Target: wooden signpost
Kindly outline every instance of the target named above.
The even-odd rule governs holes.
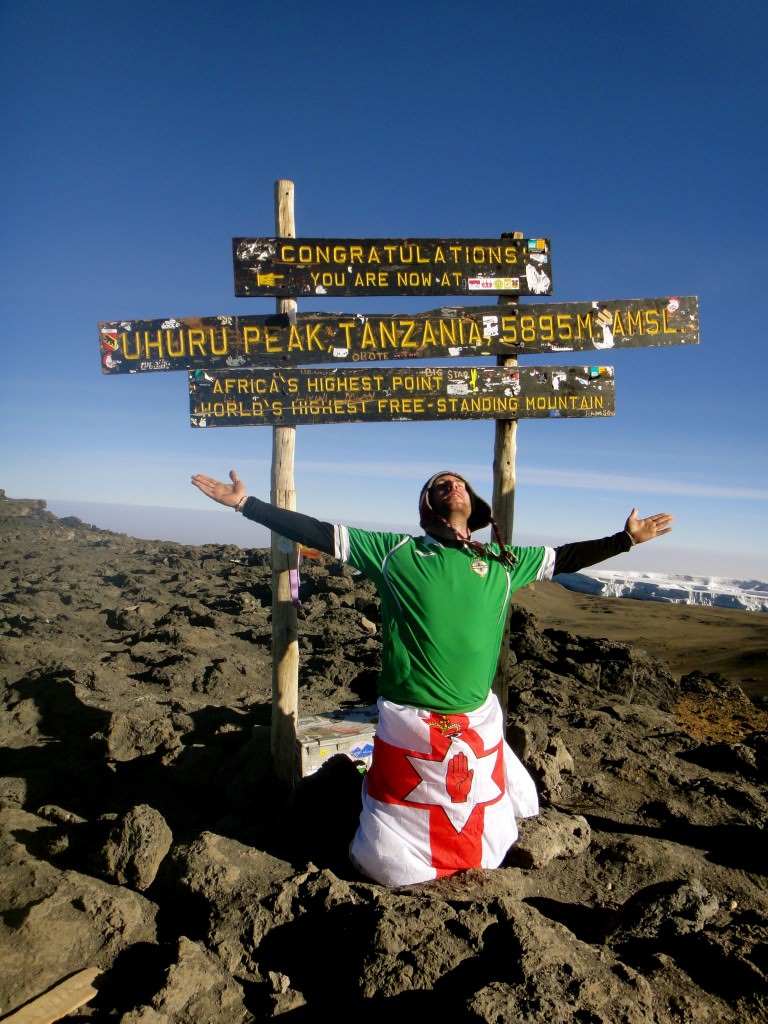
[[[391,421],[485,419],[570,416],[606,416],[614,414],[613,369],[599,366],[549,367],[437,367],[417,368],[406,365],[393,369],[386,367],[310,369],[191,371],[189,377],[191,424],[195,427],[272,425]]]
[[[296,757],[298,706],[298,678],[299,664],[297,608],[293,600],[291,572],[298,567],[297,545],[272,532],[271,538],[272,588],[272,692],[271,717],[271,756],[277,779],[287,787],[293,786]],[[294,510],[296,505],[294,464],[295,460],[295,427],[281,425],[273,427],[270,502],[277,507]],[[274,187],[275,229],[284,237],[295,237],[294,186],[292,181],[278,180]],[[296,317],[297,304],[293,297],[277,298],[276,313],[292,320]]]
[[[550,295],[552,287],[548,239],[302,239],[277,237],[273,238],[233,238],[233,255],[236,296],[249,297],[282,295],[295,297],[336,296],[441,295]]]
[[[362,362],[398,359],[500,356],[577,351],[609,351],[615,348],[696,344],[699,336],[698,305],[694,296],[647,299],[626,299],[571,303],[541,303],[525,306],[493,306],[445,307],[417,314],[346,314],[314,312],[295,315],[248,315],[103,322],[99,324],[103,373],[112,374],[191,369],[232,369],[238,367]]]
[[[275,183],[275,238],[233,238],[235,295],[277,297],[275,314],[103,321],[98,325],[102,371],[108,375],[188,369],[191,426],[196,427],[273,425],[271,502],[283,508],[295,508],[294,474],[295,424],[495,418],[494,511],[507,539],[511,541],[514,486],[515,430],[518,418],[606,416],[614,414],[613,368],[597,365],[554,367],[519,366],[518,356],[558,351],[603,354],[614,348],[696,344],[699,340],[698,304],[695,296],[518,305],[518,296],[549,296],[553,288],[549,240],[509,234],[496,239],[296,239],[292,181]],[[278,780],[293,783],[298,695],[297,621],[288,575],[295,564],[295,545],[273,534],[273,647],[272,755]],[[466,295],[498,300],[498,305],[445,306],[418,314],[297,313],[296,298],[325,296]],[[412,366],[406,360],[496,356],[496,367]],[[396,368],[378,365],[397,360]],[[506,715],[506,694],[500,693]]]

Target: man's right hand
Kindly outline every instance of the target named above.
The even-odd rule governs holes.
[[[247,489],[233,469],[229,474],[231,484],[223,483],[205,475],[197,474],[192,476],[191,481],[199,490],[213,500],[225,506],[234,508],[241,501],[247,497]]]

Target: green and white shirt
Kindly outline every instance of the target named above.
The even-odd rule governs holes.
[[[480,707],[488,696],[496,669],[511,593],[536,580],[552,578],[555,549],[542,547],[512,547],[516,560],[512,569],[497,559],[482,556],[467,547],[446,546],[434,537],[375,532],[338,525],[334,527],[335,557],[356,568],[375,584],[382,604],[382,665],[378,694],[393,702],[447,714],[467,713]],[[498,554],[498,545],[488,545]]]

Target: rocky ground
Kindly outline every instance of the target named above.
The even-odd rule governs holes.
[[[286,797],[272,781],[268,752],[271,691],[270,574],[266,552],[137,540],[52,516],[39,501],[17,501],[0,496],[0,664],[4,715],[0,721],[0,1014],[7,1013],[74,972],[97,966],[96,996],[67,1020],[160,1024],[252,1021],[279,1015],[290,1021],[434,1017],[467,1022],[555,1024],[741,1024],[768,1020],[766,623],[759,613],[688,609],[567,594],[552,584],[527,589],[512,616],[509,739],[540,786],[543,814],[525,823],[504,867],[403,889],[387,889],[355,876],[344,855],[354,826],[361,776],[347,759],[334,760]],[[302,569],[300,704],[302,715],[373,701],[379,648],[376,597],[368,584],[327,560]]]

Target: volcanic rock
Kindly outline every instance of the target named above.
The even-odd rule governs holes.
[[[292,1020],[444,1017],[452,1021],[551,1024],[744,1024],[768,1020],[768,839],[768,743],[759,613],[707,608],[660,610],[651,603],[568,594],[550,583],[521,591],[511,618],[508,738],[538,784],[542,814],[520,823],[520,839],[497,871],[473,871],[421,885],[388,890],[357,875],[345,856],[360,804],[361,775],[343,755],[300,783],[288,800],[270,771],[271,595],[268,553],[225,545],[192,546],[139,540],[50,515],[43,501],[0,497],[0,698],[0,957],[0,1013],[9,1013],[60,980],[89,966],[101,969],[95,997],[67,1019],[145,1024],[226,1024],[284,1016]],[[378,601],[371,584],[328,559],[301,569],[299,714],[308,715],[374,701],[380,642]],[[717,674],[707,673],[711,643],[718,643]]]

